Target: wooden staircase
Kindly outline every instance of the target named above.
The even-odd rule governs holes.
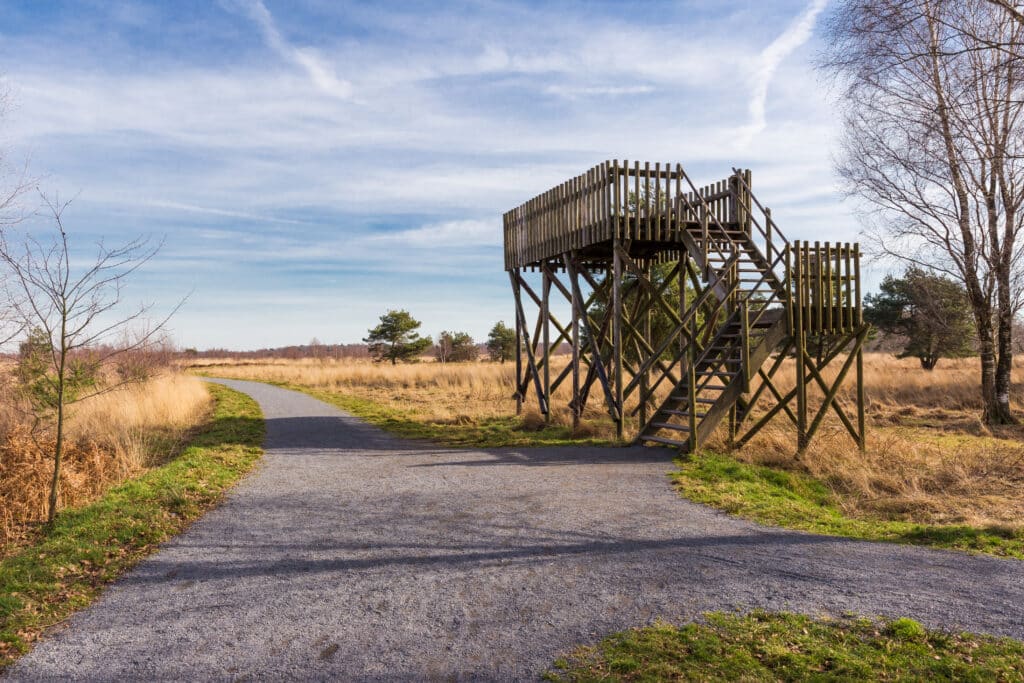
[[[705,218],[685,231],[683,239],[707,289],[711,290],[715,300],[714,307],[701,302],[706,313],[702,324],[698,325],[696,310],[688,317],[694,321],[690,338],[707,340],[702,344],[691,344],[682,378],[642,428],[637,442],[670,445],[691,453],[704,444],[717,427],[739,403],[743,394],[749,391],[751,379],[769,357],[790,336],[786,305],[786,281],[776,273],[776,269],[786,270],[781,249],[774,263],[761,251],[751,234],[741,221],[710,221]]]

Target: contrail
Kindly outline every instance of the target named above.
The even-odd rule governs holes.
[[[812,0],[800,15],[796,17],[774,41],[758,54],[751,76],[753,81],[753,88],[748,108],[750,120],[744,131],[742,147],[746,145],[752,137],[763,131],[767,125],[765,112],[768,89],[778,67],[787,56],[807,42],[810,37],[818,16],[827,4],[829,0]]]
[[[349,99],[352,95],[352,87],[351,83],[336,76],[329,64],[322,60],[313,49],[295,47],[287,42],[281,34],[270,12],[261,0],[250,0],[246,2],[237,2],[233,4],[241,9],[259,26],[266,44],[284,59],[297,65],[303,69],[317,88],[326,94],[342,99]]]

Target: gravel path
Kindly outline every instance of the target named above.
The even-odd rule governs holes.
[[[8,674],[14,680],[65,678],[80,680],[145,679],[532,680],[566,647],[659,617],[679,622],[709,610],[759,607],[838,615],[844,611],[916,618],[931,626],[984,631],[1024,638],[1024,562],[833,538],[759,527],[682,500],[669,486],[670,453],[659,449],[450,450],[396,439],[308,396],[257,383],[222,381],[258,399],[267,419],[266,456],[260,468],[235,489],[226,502],[106,591],[101,599],[43,642]]]

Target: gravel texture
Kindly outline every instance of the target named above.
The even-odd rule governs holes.
[[[308,396],[258,383],[222,381],[260,401],[267,420],[266,455],[260,467],[234,490],[225,502],[110,588],[93,606],[77,614],[8,672],[9,679],[141,680],[329,679],[346,680],[533,680],[565,649],[653,619],[688,620],[707,610],[763,608],[825,614],[909,615],[932,627],[975,630],[1024,638],[1024,562],[894,545],[854,541],[761,527],[682,500],[670,485],[671,452],[657,448],[560,448],[474,451],[453,450],[396,439]]]

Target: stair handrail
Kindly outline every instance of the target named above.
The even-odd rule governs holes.
[[[770,240],[772,233],[775,233],[781,241],[784,247],[788,247],[791,243],[778,228],[772,219],[770,210],[762,205],[752,191],[743,174],[740,169],[733,168],[734,176],[743,187],[746,194],[762,213],[766,218],[767,230],[760,225],[754,218],[752,210],[750,213],[751,222],[757,227],[760,234]],[[774,251],[781,251],[779,248]]]

